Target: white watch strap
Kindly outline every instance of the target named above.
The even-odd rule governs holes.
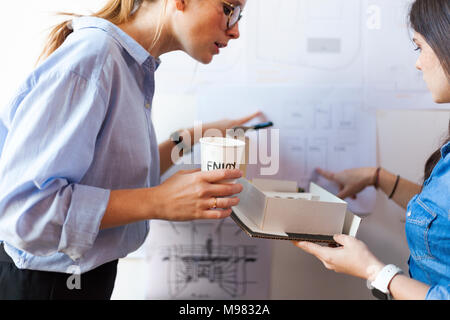
[[[395,275],[404,273],[401,269],[396,266],[392,264],[389,264],[384,267],[377,275],[375,279],[371,284],[371,286],[386,294],[389,294],[388,286]]]

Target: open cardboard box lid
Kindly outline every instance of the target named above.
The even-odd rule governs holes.
[[[288,181],[256,179],[251,182],[243,178],[237,181],[245,187],[240,196],[240,203],[234,207],[231,216],[234,221],[251,237],[286,240],[308,241],[334,245],[338,245],[333,239],[333,234],[344,234],[355,236],[359,227],[361,219],[347,209],[347,203],[314,183],[310,185],[310,193],[297,193],[297,183]]]

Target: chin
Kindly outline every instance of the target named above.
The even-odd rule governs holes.
[[[199,59],[196,60],[200,62],[202,62],[200,63],[207,65],[205,64],[210,64],[212,62],[213,58],[213,56],[211,55],[209,56],[203,57]]]
[[[199,62],[206,65],[211,63],[213,59],[213,57],[212,56],[208,57],[199,57],[191,56],[191,58],[192,58],[198,62]]]
[[[183,51],[193,59],[200,63],[204,64],[208,64],[212,62],[213,58],[213,55],[211,54],[204,54],[193,51],[183,50]]]
[[[450,103],[450,94],[446,92],[446,94],[433,94],[433,99],[435,103],[440,104]]]
[[[450,97],[446,98],[436,97],[438,98],[434,98],[434,102],[438,104],[441,104],[450,103]]]

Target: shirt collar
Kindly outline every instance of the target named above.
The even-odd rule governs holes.
[[[450,151],[450,142],[448,142],[448,143],[444,145],[441,149],[441,152],[442,158],[445,158],[448,153],[449,155]]]
[[[148,51],[143,48],[140,44],[121,29],[112,23],[104,19],[96,17],[84,16],[82,17],[74,18],[72,21],[72,29],[75,31],[82,29],[89,28],[96,28],[100,29],[104,31],[114,38],[140,65],[148,64],[148,66],[154,70],[156,70],[161,62],[159,59],[156,59],[151,56]]]

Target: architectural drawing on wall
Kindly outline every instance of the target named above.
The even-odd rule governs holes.
[[[347,140],[337,141],[333,149],[333,159],[340,164],[341,168],[345,169],[349,169],[354,166],[354,162],[353,158],[358,156],[358,144],[355,138],[354,140]]]
[[[284,128],[289,129],[309,129],[312,123],[311,114],[304,109],[299,108],[299,105],[302,105],[304,103],[301,98],[297,99],[295,97],[287,97],[284,101],[280,101],[280,105],[281,107],[283,120]]]
[[[248,83],[281,83],[286,84],[299,83],[311,85],[319,85],[341,83],[357,86],[363,83],[363,73],[364,63],[362,31],[361,25],[363,4],[361,0],[297,0],[281,1],[260,0],[248,2],[245,14],[247,20],[247,32],[253,36],[246,38],[246,68]]]
[[[322,168],[328,168],[328,161],[330,161],[329,152],[329,142],[328,137],[323,137],[317,138],[316,137],[308,139],[308,143],[306,163],[307,172],[311,175],[314,170],[319,167]]]
[[[339,107],[340,112],[336,113],[337,121],[337,127],[340,129],[354,130],[357,126],[356,121],[356,114],[358,109],[361,108],[361,102],[359,106],[348,102],[343,102]]]
[[[253,49],[256,60],[281,65],[300,66],[324,69],[333,69],[345,67],[352,63],[361,52],[361,0],[305,0],[279,1],[261,0],[256,2],[252,9],[256,12],[255,25],[256,32],[255,43]]]
[[[150,235],[145,245],[146,258],[149,271],[147,299],[268,299],[270,275],[271,242],[266,240],[249,238],[230,218],[218,221],[209,220],[190,222],[178,222],[152,221]]]
[[[208,234],[207,239],[202,243],[197,243],[194,239],[199,232],[194,222],[191,225],[191,244],[177,244],[169,246],[164,246],[160,248],[162,261],[166,262],[168,271],[167,276],[167,283],[169,290],[169,294],[171,298],[178,298],[185,291],[189,291],[189,286],[200,283],[203,279],[208,281],[211,285],[215,284],[227,295],[232,298],[238,298],[245,295],[249,281],[247,279],[247,264],[250,263],[258,262],[258,254],[256,245],[224,245],[220,243],[221,228],[225,226],[222,222],[216,229],[216,235]]]
[[[307,158],[307,138],[301,136],[301,134],[296,134],[293,132],[284,138],[283,137],[284,143],[280,145],[280,154],[283,155],[282,165],[291,168],[295,172],[303,176],[305,175],[306,171],[305,159]]]
[[[253,86],[245,88],[230,86],[228,87],[210,87],[200,91],[201,95],[199,102],[199,117],[205,121],[210,121],[222,117],[238,117],[254,111],[256,106],[273,122],[280,135],[279,147],[279,171],[272,177],[263,176],[258,168],[263,166],[260,162],[247,171],[249,179],[256,178],[266,178],[296,180],[299,186],[307,190],[314,174],[315,169],[319,167],[328,170],[338,171],[351,167],[376,166],[376,120],[375,113],[363,108],[363,93],[361,88],[337,87],[271,86]],[[364,212],[369,212],[374,202],[366,202],[354,207]],[[221,95],[224,91],[233,93],[233,95]],[[216,109],[209,108],[214,104]],[[221,96],[220,101],[216,98]]]
[[[332,123],[332,107],[330,104],[320,103],[315,107],[314,112],[314,128],[320,130],[328,130],[332,129],[333,124]]]

